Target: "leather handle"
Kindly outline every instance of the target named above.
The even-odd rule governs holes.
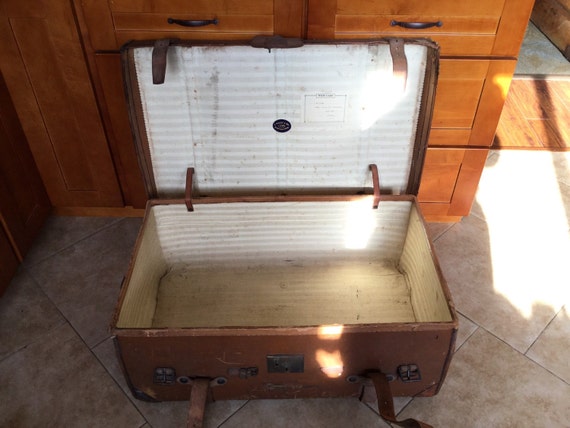
[[[434,27],[439,27],[443,26],[443,21],[427,22],[409,22],[392,20],[390,23],[391,26],[398,26],[407,29],[412,29],[417,30],[426,29]]]
[[[167,20],[168,24],[174,24],[186,27],[201,27],[211,25],[217,25],[219,22],[217,18],[209,20],[186,20],[171,18],[169,17]]]
[[[208,398],[210,383],[211,380],[207,378],[201,378],[193,380],[192,385],[188,417],[187,428],[202,428],[206,402]]]
[[[366,374],[366,377],[372,380],[376,392],[380,416],[385,420],[395,425],[405,428],[434,428],[430,425],[413,419],[407,419],[399,422],[396,418],[393,401],[393,397],[388,378],[384,373],[378,372],[371,372]]]

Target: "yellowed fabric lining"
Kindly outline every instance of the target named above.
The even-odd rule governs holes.
[[[304,326],[328,324],[353,324],[415,321],[405,278],[395,268],[378,263],[359,263],[351,262],[326,265],[294,263],[289,266],[266,266],[254,268],[222,268],[199,269],[188,267],[175,268],[161,280],[153,327],[208,327],[231,326]]]
[[[121,309],[117,323],[117,327],[150,327],[156,307],[156,300],[161,277],[167,272],[167,265],[164,259],[158,236],[154,213],[148,211],[142,238],[136,256],[136,260]]]
[[[421,322],[440,321],[451,321],[451,316],[439,277],[437,273],[431,252],[427,234],[415,205],[411,211],[407,237],[400,262],[400,269],[406,273],[411,292],[411,301],[417,321]]]
[[[197,206],[194,213],[186,213],[184,205],[155,206],[149,214],[117,325],[121,328],[267,326],[286,326],[451,321],[451,316],[431,254],[429,242],[415,205],[408,202],[383,202],[377,211],[360,202],[229,204]]]

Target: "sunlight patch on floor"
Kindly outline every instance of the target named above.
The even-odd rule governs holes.
[[[559,185],[561,171],[553,168],[553,153],[542,152],[500,151],[492,155],[484,172],[477,196],[477,201],[487,222],[492,268],[493,285],[496,292],[509,300],[526,319],[531,318],[536,305],[547,305],[557,311],[570,300],[570,245],[568,213],[570,206],[565,206],[561,192],[567,191],[570,197],[570,188],[563,184]]]

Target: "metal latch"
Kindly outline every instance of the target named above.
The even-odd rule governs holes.
[[[288,355],[281,354],[277,355],[267,355],[267,369],[269,373],[304,373],[304,355],[300,354],[292,355]]]
[[[160,367],[155,369],[153,379],[153,383],[161,385],[173,385],[176,381],[176,373],[175,369],[167,367]]]
[[[398,374],[400,378],[403,382],[416,382],[421,381],[421,375],[418,366],[415,364],[408,364],[406,365],[402,365],[398,367]]]
[[[236,376],[242,379],[246,379],[252,377],[254,377],[258,375],[259,371],[258,367],[254,367],[242,368],[233,367],[228,369],[228,374],[231,376]]]

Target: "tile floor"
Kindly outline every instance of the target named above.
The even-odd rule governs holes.
[[[570,427],[570,153],[497,151],[490,154],[471,215],[456,224],[429,224],[437,253],[460,315],[460,329],[456,352],[442,391],[436,397],[395,400],[400,418],[415,417],[439,427]],[[0,302],[0,427],[180,427],[185,425],[187,402],[148,404],[131,397],[118,367],[108,327],[141,219],[52,217]],[[206,427],[389,427],[378,419],[375,406],[367,406],[354,399],[232,401],[211,403],[207,408]]]
[[[540,74],[545,76],[562,75],[570,75],[570,63],[561,53],[533,23],[529,22],[522,46],[521,51],[515,72],[518,75],[533,75]]]
[[[460,333],[455,356],[442,391],[434,398],[396,399],[400,417],[416,417],[439,427],[570,427],[570,153],[500,151],[491,153],[480,184],[472,214],[458,224],[429,224],[437,253],[460,314]],[[0,427],[184,427],[187,402],[150,404],[138,401],[131,396],[122,377],[107,328],[141,219],[51,217],[0,304]],[[377,418],[375,406],[367,406],[354,399],[321,400],[233,401],[211,403],[207,408],[207,427],[388,427]]]

